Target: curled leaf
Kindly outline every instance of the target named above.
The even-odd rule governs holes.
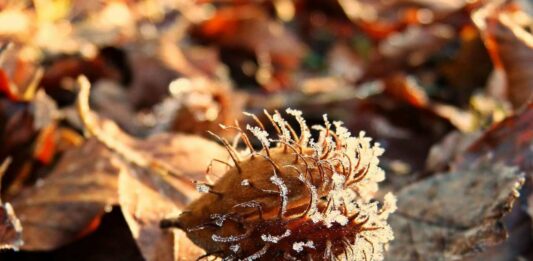
[[[12,202],[24,228],[23,234],[25,243],[22,249],[31,250],[51,250],[69,243],[95,229],[101,216],[117,202],[117,180],[118,174],[125,166],[106,149],[95,140],[90,140],[84,146],[66,153],[50,175],[45,179],[40,181],[34,186],[23,191]]]
[[[518,173],[517,168],[511,168],[489,162],[484,163],[472,169],[447,173],[442,173],[431,178],[413,184],[405,188],[398,193],[398,209],[395,215],[391,216],[391,223],[396,239],[392,242],[387,260],[458,260],[477,251],[505,240],[507,235],[502,223],[502,217],[511,210],[514,202],[519,196],[518,192],[524,181],[524,176]]]

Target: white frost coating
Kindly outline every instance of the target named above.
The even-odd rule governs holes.
[[[346,128],[343,126],[343,122],[339,121],[334,121],[333,123],[335,127],[336,131],[336,134],[341,142],[345,143],[345,139],[346,140],[351,136],[351,132]],[[344,145],[346,144],[342,144],[340,145]]]
[[[250,184],[248,179],[244,179],[241,181],[241,185],[244,186],[249,186]]]
[[[239,244],[236,244],[232,245],[229,247],[232,252],[236,253],[240,250],[240,246]]]
[[[342,190],[344,187],[345,180],[346,180],[344,176],[337,173],[334,173],[332,176],[333,183],[335,191],[336,190]]]
[[[247,125],[246,128],[248,130],[259,140],[262,145],[266,148],[270,147],[270,142],[268,136],[269,136],[268,132],[267,132],[256,126],[253,127],[249,125]]]
[[[383,254],[393,236],[392,230],[386,221],[389,215],[396,210],[396,200],[392,194],[387,194],[384,198],[383,205],[380,209],[378,202],[372,201],[378,189],[378,183],[385,179],[385,173],[379,166],[379,158],[384,152],[379,143],[374,142],[362,131],[353,136],[347,128],[339,121],[330,122],[326,114],[323,118],[324,124],[317,126],[313,126],[312,130],[319,130],[317,142],[311,136],[310,130],[300,112],[289,108],[286,112],[294,117],[300,126],[300,139],[293,138],[289,125],[277,111],[271,118],[275,126],[279,126],[280,133],[277,140],[268,139],[268,135],[261,129],[247,126],[248,130],[252,131],[262,144],[269,144],[276,142],[300,146],[308,151],[303,156],[306,166],[310,168],[309,172],[300,173],[298,179],[307,187],[309,210],[306,218],[312,220],[316,226],[321,226],[329,228],[339,226],[351,226],[348,217],[355,216],[354,224],[360,224],[364,223],[363,228],[354,238],[346,238],[347,242],[354,242],[349,247],[347,260],[365,260],[378,261],[383,260]],[[280,214],[286,214],[289,203],[288,193],[290,188],[276,172],[269,180],[278,187],[281,201]],[[275,244],[285,235],[275,236],[266,234],[260,237],[266,243],[265,247],[244,260],[253,260],[263,257],[268,249],[269,244]],[[312,241],[293,242],[292,249],[298,253],[314,246]],[[254,201],[249,201],[234,206],[261,208],[261,204]],[[334,259],[332,251],[333,243],[328,238],[325,256]],[[315,177],[319,168],[324,178],[319,180]],[[329,204],[327,209],[317,207],[320,202]],[[234,240],[238,237],[218,238],[218,240]],[[245,186],[250,184],[248,180],[242,180],[241,185]],[[344,256],[335,257],[343,260]],[[319,198],[325,196],[324,202]],[[300,166],[294,166],[301,170]]]
[[[215,221],[215,224],[221,228],[226,219],[228,215],[226,214],[211,214],[210,218]]]
[[[298,122],[300,127],[301,137],[300,143],[303,144],[307,144],[311,135],[310,131],[307,125],[305,120],[302,116],[302,112],[301,111],[288,108],[286,111],[288,114],[294,116],[297,121]]]
[[[291,135],[289,130],[287,127],[288,123],[281,117],[279,113],[275,113],[272,117],[273,121],[278,125],[281,131],[280,140],[287,142],[291,141]]]
[[[280,191],[280,195],[282,203],[281,210],[280,209],[281,215],[282,216],[284,216],[286,212],[288,200],[288,193],[289,191],[287,187],[283,181],[280,177],[274,174],[274,175],[270,177],[270,181],[278,187]]]
[[[312,157],[319,158],[322,151],[322,146],[320,142],[315,142],[314,139],[311,138],[309,142],[308,146],[312,148],[314,153]]]
[[[302,174],[300,174],[298,178],[300,181],[304,182],[310,191],[311,194],[310,209],[308,213],[308,216],[312,216],[316,213],[318,213],[318,209],[317,205],[318,199],[318,195],[316,187],[312,185],[310,181],[306,179],[304,175]]]
[[[262,249],[255,253],[250,256],[249,256],[242,260],[245,261],[252,261],[258,259],[264,255],[267,251],[269,247],[269,246],[267,243]]]
[[[235,236],[226,236],[228,237],[221,236],[214,234],[212,236],[212,240],[216,242],[220,242],[224,243],[235,242],[242,240],[249,236],[248,233],[246,233],[241,235]]]
[[[396,206],[397,201],[396,197],[391,193],[389,191],[384,197],[384,202],[383,206],[380,211],[380,216],[385,219],[389,217],[389,215],[397,210],[397,204]]]
[[[331,210],[333,211],[329,211],[326,216],[324,222],[329,229],[333,224],[333,223],[337,223],[341,225],[341,226],[345,226],[348,222],[348,218],[342,214],[339,210]]]
[[[331,129],[331,124],[328,119],[328,115],[327,114],[323,114],[324,125],[326,128],[327,129]]]
[[[323,220],[324,218],[322,214],[318,212],[315,213],[311,215],[309,215],[309,216],[313,222],[313,223],[317,223]]]
[[[201,183],[197,183],[195,184],[196,186],[196,190],[201,193],[208,193],[210,191],[210,187],[208,185]]]
[[[292,248],[298,253],[302,251],[303,251],[304,247],[310,248],[313,249],[315,248],[314,243],[313,241],[309,240],[308,241],[304,243],[305,242],[297,242],[293,243],[293,244]]]
[[[245,207],[254,208],[261,207],[261,204],[259,202],[255,201],[248,201],[246,202],[240,203],[234,206],[235,207]]]
[[[288,228],[283,234],[279,236],[265,235],[261,235],[261,239],[266,242],[277,243],[282,239],[287,237],[291,235],[291,232]]]

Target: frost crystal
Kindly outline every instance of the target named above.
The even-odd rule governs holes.
[[[246,202],[240,203],[234,206],[236,207],[240,207],[255,208],[259,207],[262,205],[259,202],[255,201],[248,201]]]
[[[245,234],[236,236],[231,236],[225,237],[214,234],[211,237],[213,241],[218,242],[228,243],[231,242],[236,242],[241,240],[247,237],[249,235]]]
[[[348,222],[348,218],[342,214],[341,213],[339,210],[334,210],[332,211],[327,213],[326,217],[325,218],[325,223],[328,228],[332,226],[334,224],[332,223],[337,223],[341,225],[341,226],[345,226]]]
[[[261,143],[265,148],[268,148],[270,146],[270,142],[268,138],[268,136],[269,136],[267,132],[256,126],[253,127],[249,125],[246,126],[246,127]]]
[[[301,136],[300,143],[305,144],[308,142],[311,135],[310,131],[307,125],[305,120],[302,116],[302,113],[303,112],[289,108],[286,111],[288,114],[294,116],[299,124],[300,128]]]
[[[276,122],[279,127],[281,131],[281,135],[280,138],[282,141],[289,142],[291,139],[291,135],[289,130],[287,127],[288,123],[283,119],[279,113],[277,113],[273,115],[273,119],[275,123]]]
[[[265,235],[261,235],[261,239],[266,242],[277,243],[282,239],[287,237],[291,235],[291,231],[287,229],[284,234],[283,234],[279,236]]]
[[[305,247],[309,248],[314,249],[314,242],[309,240],[308,241],[304,243],[305,242],[297,242],[293,243],[293,250],[294,250],[299,253],[299,252],[303,251],[304,247]]]
[[[316,187],[311,184],[305,177],[303,174],[300,174],[298,178],[301,181],[307,186],[310,191],[311,196],[310,209],[308,215],[311,216],[318,212],[317,204],[318,200],[318,195]]]
[[[230,250],[234,252],[235,253],[237,253],[239,251],[240,247],[240,245],[238,244],[234,244],[236,245],[231,245],[230,248]]]
[[[196,183],[196,190],[201,193],[208,193],[210,191],[210,187],[208,185],[201,183]]]
[[[265,245],[262,249],[250,256],[244,259],[244,261],[252,261],[261,258],[266,253],[268,249],[268,245]]]
[[[215,221],[215,224],[221,228],[228,215],[226,214],[212,214],[211,217],[211,219]]]
[[[288,199],[287,194],[288,196],[288,188],[280,177],[276,175],[272,175],[270,179],[272,183],[279,187],[280,193],[280,195],[282,203],[282,206],[280,211],[282,216],[285,214],[287,207]]]

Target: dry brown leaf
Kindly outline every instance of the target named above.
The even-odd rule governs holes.
[[[99,119],[99,127],[115,141],[135,155],[140,155],[151,163],[145,166],[137,166],[127,158],[132,155],[112,152],[96,139],[91,139],[78,149],[67,153],[50,176],[36,186],[24,192],[14,200],[15,209],[21,213],[22,224],[28,228],[23,232],[27,242],[23,249],[32,250],[47,250],[56,248],[82,236],[97,227],[100,216],[114,204],[121,205],[124,216],[139,247],[147,260],[190,260],[204,253],[194,246],[180,231],[160,230],[159,225],[160,220],[178,212],[197,194],[192,181],[197,180],[205,181],[205,171],[212,158],[225,160],[227,156],[226,151],[216,143],[193,135],[182,135],[160,134],[144,140],[138,140],[122,132],[113,122]],[[183,178],[178,179],[157,171],[162,167]]]
[[[85,145],[75,150],[67,152],[50,175],[46,179],[39,181],[36,186],[27,189],[15,198],[12,203],[20,218],[23,228],[23,236],[25,243],[22,249],[31,250],[50,250],[66,244],[84,235],[96,227],[100,218],[106,211],[110,210],[112,205],[117,203],[117,180],[118,174],[125,166],[112,155],[105,147],[95,140],[89,140]]]
[[[139,141],[132,145],[134,149],[165,163],[173,170],[188,178],[191,182],[187,184],[170,176],[162,176],[156,172],[138,168],[132,168],[127,172],[121,175],[119,181],[119,202],[122,208],[123,214],[144,257],[149,261],[192,260],[205,253],[193,244],[180,230],[162,230],[159,226],[161,220],[181,212],[184,206],[199,195],[193,185],[192,180],[205,180],[205,171],[213,157],[224,160],[228,157],[225,149],[214,142],[206,140],[200,137],[189,135],[175,135],[165,134],[154,136],[144,141]]]
[[[196,136],[164,134],[154,136],[144,140],[138,140],[127,135],[112,122],[100,119],[90,111],[88,102],[90,85],[86,78],[81,77],[77,80],[81,87],[78,102],[78,111],[87,133],[94,136],[117,156],[129,165],[127,170],[120,174],[118,187],[119,201],[125,219],[145,259],[161,261],[181,259],[188,260],[203,253],[182,234],[175,231],[162,230],[159,225],[161,220],[169,216],[179,213],[186,204],[193,200],[197,193],[194,189],[194,180],[204,180],[208,178],[205,172],[214,157],[224,161],[228,156],[224,148],[216,143]],[[217,172],[218,168],[213,170],[215,175]],[[189,249],[187,252],[181,249]]]
[[[394,230],[396,239],[392,242],[388,255],[388,260],[456,260],[487,247],[503,241],[508,236],[500,219],[509,212],[515,200],[519,196],[518,191],[524,181],[523,175],[518,174],[516,169],[493,163],[489,161],[479,165],[474,169],[448,173],[442,173],[433,177],[406,187],[398,193],[398,210],[391,218],[391,225]]]

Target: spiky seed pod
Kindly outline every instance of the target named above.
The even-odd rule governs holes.
[[[264,148],[260,151],[254,151],[245,132],[239,128],[243,140],[252,152],[242,159],[232,147],[227,146],[235,163],[214,185],[200,185],[204,195],[195,201],[176,219],[162,221],[162,227],[178,227],[184,230],[192,241],[206,250],[209,255],[218,256],[228,260],[382,260],[388,242],[393,239],[392,231],[386,221],[390,213],[396,210],[394,195],[387,194],[383,205],[380,209],[377,202],[371,200],[377,190],[377,183],[384,179],[384,171],[378,167],[378,158],[384,151],[362,132],[354,138],[341,122],[334,122],[335,131],[331,129],[332,125],[324,115],[324,126],[313,126],[319,133],[318,142],[312,139],[308,126],[299,111],[288,109],[287,113],[293,115],[299,123],[301,135],[297,135],[293,128],[276,112],[273,116],[265,112],[277,131],[277,137],[272,139],[254,115],[259,127],[246,127],[260,142]]]

